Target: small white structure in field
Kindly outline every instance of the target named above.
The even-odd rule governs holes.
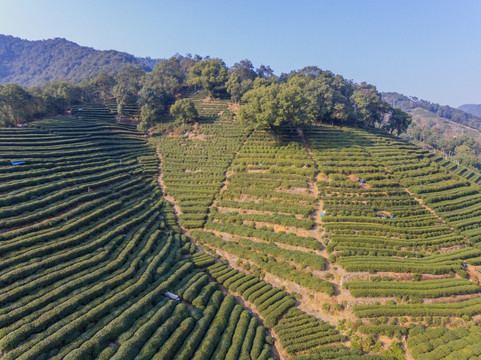
[[[171,299],[179,302],[180,300],[179,296],[177,296],[177,295],[170,292],[165,292],[164,295]]]

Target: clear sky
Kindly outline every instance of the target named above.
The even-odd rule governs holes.
[[[221,58],[230,66],[244,58],[251,60],[256,67],[262,64],[270,65],[277,74],[311,65],[330,70],[356,82],[366,81],[375,85],[382,91],[395,91],[443,104],[458,106],[464,103],[481,103],[481,0],[275,0],[243,0],[239,1],[219,0],[173,0],[169,1],[137,0],[0,0],[0,33],[35,40],[59,37],[102,50],[113,49],[154,58],[166,58],[178,53],[184,55],[188,53]]]

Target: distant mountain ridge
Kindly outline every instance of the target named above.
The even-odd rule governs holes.
[[[51,81],[64,79],[73,82],[80,82],[84,79],[94,77],[102,72],[110,73],[118,71],[121,67],[129,64],[138,66],[149,72],[159,60],[148,58],[139,58],[127,53],[113,50],[102,51],[80,45],[62,38],[33,41],[26,40],[6,35],[0,35],[0,83],[14,83],[26,86],[38,86]]]
[[[412,124],[408,130],[404,135],[406,139],[419,145],[425,147],[443,152],[446,156],[450,156],[456,162],[471,166],[475,168],[481,169],[481,118],[457,108],[436,104],[413,97],[391,92],[392,93],[382,93],[383,99],[394,107],[400,108],[408,113],[412,118]]]
[[[458,107],[458,109],[459,109],[466,112],[476,116],[481,117],[481,104],[465,104]]]
[[[410,97],[394,92],[382,92],[382,98],[392,106],[399,108],[409,113],[414,109],[419,108],[427,110],[435,115],[449,120],[453,122],[479,130],[481,130],[481,117],[458,108],[454,108],[449,106],[436,104],[425,100],[419,99],[416,97]]]

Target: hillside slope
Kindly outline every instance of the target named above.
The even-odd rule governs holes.
[[[481,117],[481,104],[466,104],[459,106],[458,109],[476,116]]]
[[[201,116],[195,124],[183,124],[170,117],[153,128],[149,143],[130,126],[116,124],[111,113],[101,104],[85,104],[71,110],[74,117],[44,118],[25,127],[0,130],[0,214],[0,353],[2,360],[39,358],[58,359],[206,359],[381,360],[408,359],[437,359],[440,351],[448,358],[459,355],[451,341],[477,343],[481,330],[481,273],[481,173],[456,164],[378,130],[325,125],[285,126],[279,133],[245,129],[235,115],[236,107],[226,100],[213,99],[200,92],[189,96]],[[423,348],[423,334],[434,340],[445,333],[451,335]],[[468,358],[481,355],[481,348],[467,345]],[[178,303],[168,298],[178,294]]]
[[[384,356],[392,356],[402,348],[408,351],[408,358],[422,359],[429,349],[417,349],[415,341],[407,342],[428,327],[442,325],[458,333],[460,340],[471,341],[470,332],[458,330],[476,324],[481,316],[480,267],[481,213],[479,205],[481,174],[394,137],[372,130],[324,125],[306,126],[301,129],[286,127],[276,135],[258,129],[232,138],[232,131],[222,132],[227,125],[235,127],[237,123],[225,103],[192,97],[203,119],[194,125],[161,124],[154,132],[150,142],[157,147],[160,158],[163,188],[176,209],[181,225],[201,251],[194,256],[205,262],[209,255],[229,262],[207,266],[208,273],[228,291],[245,302],[260,318],[276,339],[275,346],[282,358],[303,359],[325,359],[333,348],[351,351],[358,349]],[[226,169],[227,156],[232,159]]]
[[[394,92],[384,92],[382,95],[383,99],[391,105],[391,106],[399,108],[411,114],[415,109],[422,108],[438,116],[462,125],[477,129],[481,129],[481,118],[466,112],[461,109],[456,109],[449,106],[444,106],[414,97],[410,97]]]
[[[412,125],[405,135],[410,141],[424,147],[425,146],[436,149],[452,156],[454,156],[454,160],[470,166],[480,168],[480,154],[481,138],[480,134],[481,124],[481,118],[458,109],[431,103],[427,101],[394,93],[383,93],[383,99],[388,102],[391,106],[399,108],[408,113],[412,118]]]
[[[27,86],[38,86],[46,82],[63,79],[74,82],[79,82],[89,77],[93,77],[102,72],[110,73],[118,70],[123,66],[130,64],[139,66],[146,70],[151,70],[157,61],[149,58],[139,58],[126,53],[112,50],[101,51],[88,47],[81,46],[73,42],[59,38],[36,41],[30,41],[10,36],[0,35],[0,83],[15,83]]]
[[[216,359],[247,357],[251,359],[267,360],[270,355],[270,346],[260,323],[230,295],[224,296],[218,285],[205,274],[197,258],[192,261],[188,256],[191,243],[179,231],[173,211],[164,200],[157,182],[158,162],[154,151],[132,127],[115,123],[111,114],[100,105],[87,105],[81,110],[72,111],[78,117],[59,117],[40,120],[31,127],[19,129],[0,129],[1,220],[0,225],[0,356],[1,360],[54,359],[202,359],[214,354]],[[24,161],[21,165],[11,166],[16,160]],[[214,263],[203,261],[202,266]],[[212,336],[226,332],[225,336]]]

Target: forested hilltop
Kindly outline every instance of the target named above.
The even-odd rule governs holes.
[[[126,53],[112,50],[106,51],[101,51],[88,47],[80,46],[73,42],[60,38],[36,41],[30,41],[11,36],[0,35],[0,83],[14,83],[26,86],[36,86],[56,80],[66,80],[77,83],[88,78],[93,77],[102,72],[116,72],[123,66],[130,64],[140,67],[146,70],[151,70],[157,61],[149,58],[139,58]]]
[[[271,67],[262,65],[256,70],[249,60],[242,60],[229,69],[221,59],[177,55],[169,59],[160,60],[151,72],[131,65],[124,66],[116,73],[101,73],[78,84],[65,81],[57,81],[28,89],[12,84],[0,85],[0,124],[7,126],[19,125],[30,119],[42,116],[60,114],[73,105],[85,102],[104,102],[120,117],[125,115],[138,119],[141,131],[146,132],[151,125],[162,119],[164,114],[170,112],[174,115],[182,115],[180,119],[193,121],[196,116],[187,100],[180,98],[202,87],[212,97],[230,97],[235,105],[242,104],[238,115],[246,127],[278,129],[287,124],[325,123],[380,128],[390,133],[398,134],[406,130],[411,120],[407,114],[383,101],[380,94],[373,85],[365,83],[357,84],[331,72],[314,67],[308,67],[275,77]]]

